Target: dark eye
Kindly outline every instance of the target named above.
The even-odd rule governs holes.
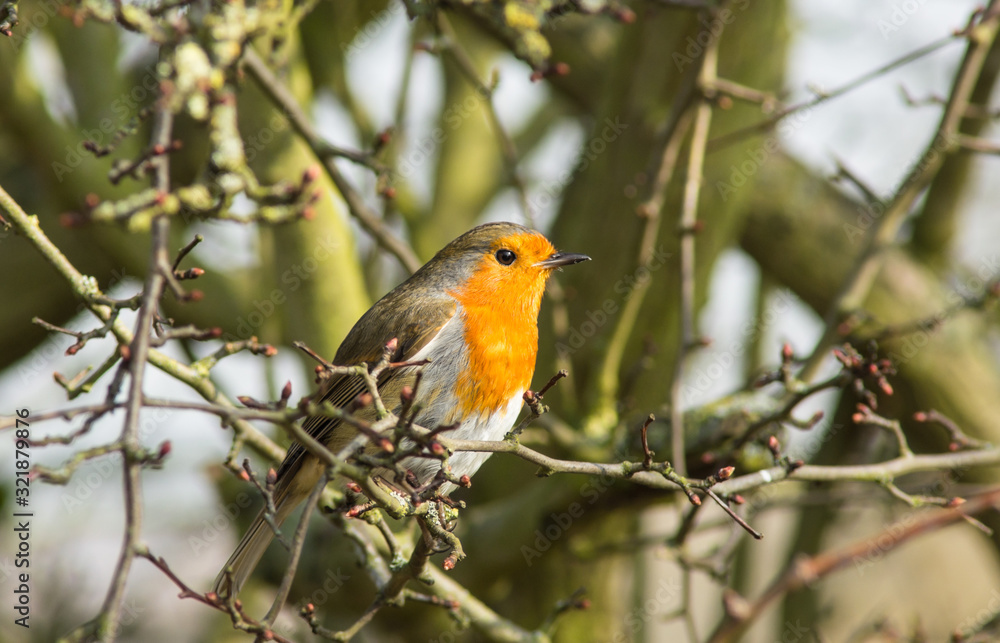
[[[513,251],[506,249],[501,249],[496,252],[495,256],[498,261],[499,262],[504,265],[511,265],[515,261],[516,257],[515,253]]]

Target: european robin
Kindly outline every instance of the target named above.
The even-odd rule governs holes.
[[[448,435],[461,439],[500,440],[512,428],[532,378],[536,360],[538,333],[537,319],[546,281],[554,270],[590,259],[587,255],[558,252],[542,234],[511,222],[480,225],[452,241],[419,270],[373,305],[355,324],[337,351],[334,364],[353,365],[379,361],[389,340],[397,339],[393,362],[428,362],[422,365],[386,370],[379,382],[379,391],[386,408],[398,414],[402,404],[400,395],[405,386],[414,391],[415,423],[426,428],[457,426]],[[308,496],[320,479],[325,466],[297,442],[290,447],[278,471],[273,495],[278,525]],[[262,509],[223,569],[231,569],[231,575],[220,573],[213,590],[222,597],[238,593],[274,536]],[[333,418],[311,417],[302,428],[336,454],[356,436],[356,429]],[[334,375],[323,384],[322,400],[344,408],[367,390],[360,376]],[[454,476],[474,475],[490,453],[458,452],[448,459]],[[433,479],[441,465],[437,459],[411,457],[401,462],[421,485]],[[355,413],[362,419],[376,419],[372,405]],[[440,493],[449,494],[455,487],[451,483],[441,486]],[[419,371],[422,381],[413,389]],[[399,487],[403,481],[386,480]]]

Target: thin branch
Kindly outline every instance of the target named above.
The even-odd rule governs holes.
[[[283,576],[279,589],[272,605],[262,622],[266,626],[270,627],[274,622],[287,599],[298,565],[304,543],[309,521],[316,504],[328,481],[328,477],[325,473],[314,487],[307,499],[293,538],[289,560],[287,562],[287,569]]]
[[[810,109],[822,103],[839,97],[871,81],[879,78],[894,70],[933,53],[952,43],[965,34],[961,32],[937,39],[854,79],[847,83],[831,91],[815,91],[815,97],[780,110],[764,120],[717,137],[708,142],[707,148],[709,153],[717,151],[759,133],[770,131],[782,120],[798,112]]]
[[[670,390],[671,436],[671,451],[673,464],[679,476],[686,476],[685,433],[682,398],[684,369],[690,354],[696,345],[695,318],[695,236],[697,229],[697,211],[703,176],[705,153],[712,113],[712,104],[703,99],[697,106],[688,162],[687,173],[679,225],[680,243],[679,279],[680,327],[678,334],[678,344]],[[699,87],[709,85],[715,81],[719,39],[715,39],[706,52],[699,79]]]
[[[739,598],[740,609],[729,611],[709,640],[712,643],[725,643],[738,640],[744,631],[775,601],[792,592],[813,584],[820,579],[858,561],[866,561],[875,556],[879,557],[912,539],[937,530],[991,508],[1000,506],[1000,489],[994,489],[954,508],[927,513],[916,520],[911,518],[887,528],[877,535],[854,543],[840,549],[797,560],[757,599],[749,602]]]
[[[261,88],[287,117],[298,134],[322,162],[325,171],[340,193],[352,214],[377,243],[396,257],[404,268],[411,273],[415,272],[422,264],[408,244],[394,236],[376,212],[366,205],[361,196],[341,173],[335,162],[334,156],[326,152],[329,146],[319,135],[292,94],[267,66],[252,47],[247,47],[244,56],[245,66]]]
[[[830,345],[836,340],[842,316],[861,307],[871,288],[882,264],[884,248],[893,243],[908,213],[942,165],[946,153],[955,149],[960,124],[966,112],[971,95],[996,35],[1000,16],[1000,4],[993,0],[985,12],[973,14],[968,26],[961,34],[968,40],[968,47],[954,80],[947,104],[935,133],[922,154],[896,192],[880,217],[875,220],[855,264],[825,316],[824,334],[800,373],[801,380],[808,381],[815,377]]]
[[[165,277],[159,266],[167,259],[167,245],[169,241],[169,218],[161,214],[152,221],[152,247],[148,271],[129,355],[128,366],[131,380],[121,438],[124,465],[125,533],[124,540],[111,585],[100,614],[97,633],[103,643],[109,643],[114,640],[119,629],[124,601],[125,587],[138,546],[143,522],[140,455],[139,418],[142,407],[144,374],[148,355],[153,321],[165,283]],[[169,142],[173,123],[173,114],[166,108],[157,112],[152,135],[153,144]],[[165,192],[169,190],[169,156],[159,156],[149,162],[154,166],[154,187]]]

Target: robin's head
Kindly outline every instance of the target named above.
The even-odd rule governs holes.
[[[483,305],[536,317],[547,278],[552,272],[560,267],[590,260],[587,255],[558,252],[542,234],[517,224],[509,223],[491,223],[478,226],[449,243],[427,266],[439,275],[446,274],[454,278],[445,288],[465,305]]]

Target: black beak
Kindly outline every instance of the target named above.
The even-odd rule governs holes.
[[[579,263],[585,261],[592,260],[589,256],[582,254],[572,253],[556,252],[546,259],[535,264],[535,266],[550,269],[554,269]]]

